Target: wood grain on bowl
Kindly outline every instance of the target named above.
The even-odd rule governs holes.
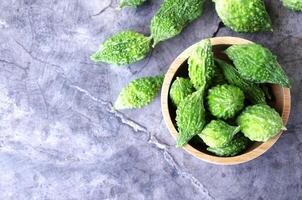
[[[163,116],[165,122],[172,136],[176,139],[179,135],[175,126],[175,108],[173,108],[169,99],[169,91],[170,87],[174,80],[178,76],[185,76],[187,72],[187,60],[194,50],[197,44],[190,47],[183,52],[174,60],[165,76],[161,96],[161,104]],[[240,155],[232,157],[220,157],[213,155],[209,152],[203,151],[194,147],[189,144],[183,147],[187,152],[191,154],[197,158],[207,162],[216,164],[225,165],[232,165],[247,162],[256,158],[271,148],[274,143],[278,140],[282,132],[281,132],[276,136],[265,143],[255,142],[253,145]],[[289,117],[291,104],[291,99],[290,92],[289,88],[284,88],[278,85],[271,84],[270,87],[274,100],[271,105],[281,114],[283,122],[286,125]],[[231,45],[237,44],[241,44],[254,43],[250,41],[245,39],[233,37],[218,37],[210,39],[213,46],[213,50],[216,57],[226,60],[227,59],[226,55],[221,52]]]

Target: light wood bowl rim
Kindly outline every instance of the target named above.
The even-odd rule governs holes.
[[[237,156],[231,157],[219,157],[204,153],[194,148],[188,144],[183,147],[181,147],[194,156],[199,159],[210,163],[222,165],[232,165],[244,163],[252,160],[258,157],[264,153],[272,147],[281,136],[282,132],[280,132],[277,136],[261,144],[254,149],[246,153]],[[165,76],[161,93],[161,105],[163,117],[169,131],[176,141],[178,133],[170,117],[168,100],[169,96],[169,90],[173,79],[178,69],[188,58],[192,53],[195,47],[199,43],[196,43],[188,48],[179,55],[173,62],[169,68]],[[218,45],[227,45],[240,44],[253,43],[253,42],[242,38],[234,37],[216,37],[210,39],[213,46]],[[282,111],[282,119],[285,126],[288,122],[291,106],[291,97],[289,88],[283,88]]]

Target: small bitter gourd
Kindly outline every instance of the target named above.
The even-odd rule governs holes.
[[[209,111],[210,111],[212,115],[218,118],[226,119],[234,117],[244,106],[244,101],[245,97],[244,94],[241,89],[235,86],[231,85],[223,84],[225,85],[219,85],[209,89],[207,99]]]
[[[255,105],[246,107],[244,111],[241,113],[237,119],[237,123],[241,128],[241,130],[246,137],[253,141],[264,142],[268,140],[276,135],[282,130],[286,130],[286,129],[283,125],[282,119],[279,114],[279,113],[269,106],[267,105],[262,104],[259,104]]]
[[[150,77],[146,77],[138,79],[135,80],[131,82],[124,88],[123,88],[116,101],[114,105],[114,109],[118,110],[122,109],[141,108],[149,103],[154,100],[158,93],[162,85],[164,76],[162,75],[158,75],[160,76]]]
[[[207,85],[213,77],[215,73],[215,69],[214,58],[212,50],[212,46],[210,41],[211,40],[207,39],[202,41],[196,46],[196,48],[190,57],[189,56],[188,62],[189,68],[188,66],[189,76],[191,80],[191,81],[196,89],[205,89]]]
[[[208,123],[199,135],[205,143],[206,144],[210,147],[215,147],[213,148],[219,147],[223,147],[231,141],[236,134],[240,131],[240,127],[238,127],[232,126],[223,121],[219,120],[212,120],[209,124]]]
[[[224,75],[227,80],[229,84],[234,85],[238,87],[244,92],[246,96],[251,102],[255,104],[262,103],[266,104],[266,100],[264,91],[256,84],[246,80],[242,78],[235,68],[222,60],[216,59],[217,64],[220,66],[223,71]]]
[[[194,92],[194,88],[192,84],[189,79],[183,78],[178,76],[171,86],[169,94],[170,96],[170,98],[173,104],[177,107],[182,100],[186,97]]]
[[[250,32],[267,31],[271,31],[272,27],[270,18],[265,8],[263,0],[213,0],[215,3],[215,7],[218,14],[220,18],[226,26],[230,27],[233,30],[237,32]]]
[[[221,68],[216,65],[215,66],[215,72],[213,78],[211,80],[210,84],[211,86],[215,86],[220,85],[227,84],[227,81]]]
[[[251,142],[250,140],[242,135],[237,134],[234,138],[233,140],[228,143],[223,147],[208,147],[207,150],[219,156],[223,157],[227,157],[234,156],[239,154],[247,148]]]
[[[176,119],[179,135],[177,139],[177,146],[179,147],[183,146],[188,143],[189,140],[194,136],[200,133],[201,133],[202,130],[206,122],[205,117],[205,112],[203,100],[203,92],[202,90],[198,90],[185,98],[185,99],[181,101],[176,111]]]
[[[143,34],[132,31],[123,31],[113,36],[106,41],[102,44],[98,51],[91,56],[91,60],[98,62],[103,62],[111,64],[120,65],[124,65],[133,63],[137,61],[141,60],[146,57],[150,50],[150,38],[144,36]]]
[[[287,76],[283,70],[278,65],[276,57],[271,52],[271,51],[257,44],[242,44],[240,45],[233,45],[225,51],[228,56],[233,62],[239,73],[244,79],[249,80],[256,83],[268,83],[279,84],[284,87],[290,87],[290,82]]]
[[[153,39],[153,47],[160,42],[169,39],[178,35],[186,25],[194,20],[199,17],[202,13],[203,8],[204,0],[165,0],[160,7],[160,8],[154,16],[151,21],[151,36]]]

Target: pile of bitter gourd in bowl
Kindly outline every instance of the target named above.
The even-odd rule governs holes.
[[[224,52],[232,62],[228,62],[215,58],[210,41],[207,39],[199,43],[194,51],[188,60],[188,77],[176,77],[170,88],[169,95],[171,102],[176,110],[176,125],[179,133],[176,146],[181,147],[187,144],[193,137],[201,139],[206,146],[206,150],[218,156],[228,157],[237,155],[241,153],[251,145],[253,141],[264,142],[275,136],[281,131],[286,129],[283,124],[282,119],[278,112],[272,107],[268,105],[267,101],[270,97],[267,84],[278,84],[284,87],[290,87],[289,79],[282,69],[278,66],[276,58],[268,49],[258,44],[249,44],[233,45],[227,48]]]

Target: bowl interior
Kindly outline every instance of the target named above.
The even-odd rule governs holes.
[[[233,157],[226,157],[228,158],[219,157],[207,151],[206,150],[206,146],[198,136],[196,136],[184,147],[188,152],[201,159],[210,162],[218,164],[236,164],[248,161],[262,154],[274,144],[279,137],[281,133],[265,143],[267,144],[259,142],[255,142],[244,152],[237,156]],[[189,56],[187,55],[188,53],[184,52],[185,56],[183,58],[180,54],[181,62],[178,62],[178,66],[174,66],[175,62],[170,66],[175,68],[167,86],[166,96],[162,97],[167,101],[167,105],[168,116],[165,117],[164,109],[163,108],[164,118],[169,118],[171,125],[167,125],[171,133],[176,139],[177,134],[178,135],[175,118],[176,116],[176,109],[173,105],[168,95],[170,87],[174,80],[178,77],[188,77],[188,67],[187,60]],[[289,113],[289,105],[287,109],[288,111],[287,113],[284,112],[285,108],[285,103],[286,99],[290,100],[289,90],[287,88],[283,88],[278,85],[270,84],[266,85],[269,90],[272,97],[268,104],[273,107],[279,112],[283,119],[283,122],[286,123],[288,118]],[[215,57],[226,61],[231,62],[223,51],[232,44],[218,44],[214,45],[212,41],[213,50]],[[237,161],[232,161],[232,158],[236,158],[243,157]],[[194,47],[192,45],[189,49]],[[163,103],[162,106],[166,106]],[[165,119],[165,120],[167,124],[167,119]]]

